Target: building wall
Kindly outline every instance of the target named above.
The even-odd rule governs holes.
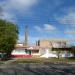
[[[39,50],[32,50],[31,53],[33,55],[40,55]]]
[[[43,48],[48,47],[52,47],[52,46],[51,42],[47,40],[44,40],[39,42],[40,44],[39,43],[40,47],[45,47]]]
[[[62,41],[58,42],[52,42],[53,47],[56,48],[62,48],[66,47],[66,42],[60,42]]]
[[[46,50],[43,48],[44,49],[40,48],[39,50],[39,54],[42,55],[46,53]]]
[[[14,49],[11,54],[11,57],[14,58],[31,58],[33,56],[31,55],[30,54],[25,52],[25,49],[20,49],[22,48],[18,49]]]
[[[36,45],[40,46],[39,53],[41,58],[42,57],[59,57],[57,55],[57,51],[52,51],[52,47],[57,48],[63,48],[67,47],[67,41],[65,40],[39,40],[38,44]],[[65,52],[61,53],[61,57],[67,57],[65,55],[67,54],[63,53]]]
[[[46,47],[52,48],[53,47],[57,48],[61,48],[64,47],[62,48],[66,47],[66,41],[58,40],[60,41],[56,40],[58,41],[52,40],[40,40],[38,45],[41,47],[47,48]]]

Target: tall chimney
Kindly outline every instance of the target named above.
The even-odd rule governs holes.
[[[26,24],[25,29],[25,39],[24,46],[28,46],[28,26]]]

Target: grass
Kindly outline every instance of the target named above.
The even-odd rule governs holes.
[[[4,64],[4,62],[2,61],[0,61],[0,65]]]
[[[56,58],[47,58],[49,59],[43,58],[25,58],[21,59],[18,59],[15,61],[11,63],[68,63],[75,62],[75,59],[71,59],[63,58],[58,59]]]
[[[14,59],[6,61],[0,61],[0,65],[3,64],[11,64],[24,63],[75,63],[75,58],[59,58],[61,59],[55,58],[20,58],[18,59]]]

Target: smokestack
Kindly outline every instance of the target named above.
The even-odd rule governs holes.
[[[28,26],[26,24],[25,29],[25,39],[24,46],[28,46]]]

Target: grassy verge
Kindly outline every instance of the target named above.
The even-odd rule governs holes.
[[[49,59],[41,58],[27,58],[23,59],[18,59],[12,63],[68,63],[75,62],[75,59],[71,59],[63,58],[58,59],[56,58],[47,58]]]
[[[0,61],[0,65],[4,64],[3,61]]]

